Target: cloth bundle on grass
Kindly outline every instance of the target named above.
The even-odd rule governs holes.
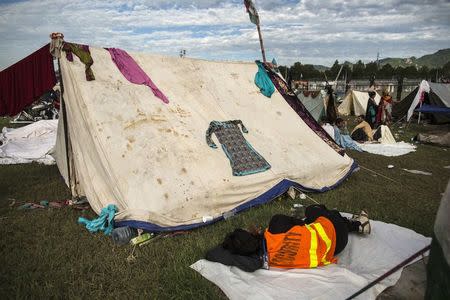
[[[93,233],[100,231],[104,231],[105,235],[110,235],[114,228],[114,218],[117,211],[117,206],[111,204],[106,207],[102,209],[100,214],[98,218],[91,220],[81,217],[79,217],[78,222],[80,224],[85,225],[86,229]]]

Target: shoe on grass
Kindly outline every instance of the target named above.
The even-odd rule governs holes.
[[[362,210],[359,215],[353,215],[352,220],[360,222],[358,233],[366,235],[371,233],[371,227],[369,219],[368,214],[365,210]]]

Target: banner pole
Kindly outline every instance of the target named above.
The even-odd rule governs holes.
[[[259,23],[255,26],[257,26],[257,30],[258,32],[260,45],[262,54],[263,62],[266,63],[266,59],[264,46],[261,32]]]

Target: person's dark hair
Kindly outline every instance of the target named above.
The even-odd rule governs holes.
[[[233,232],[228,234],[225,238],[222,244],[222,248],[229,250],[231,253],[241,255],[247,255],[256,254],[259,250],[261,246],[261,237],[252,234],[245,230],[241,229],[235,229]]]
[[[375,97],[376,93],[377,92],[371,91],[368,92],[369,97],[372,97],[370,98]]]
[[[329,123],[327,116],[323,116],[320,118],[320,122],[325,123]]]
[[[341,118],[337,118],[335,122],[336,126],[337,125],[341,123],[345,121]]]
[[[364,120],[365,116],[366,115],[359,115],[358,117]]]

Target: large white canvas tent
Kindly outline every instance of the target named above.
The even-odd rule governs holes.
[[[368,101],[369,97],[367,92],[363,92],[354,90],[350,90],[346,95],[343,100],[341,104],[339,105],[338,110],[339,114],[344,116],[351,115],[365,115]],[[375,101],[378,106],[381,98],[380,95],[376,92]]]
[[[189,229],[221,219],[225,213],[234,213],[271,200],[283,193],[291,186],[312,191],[327,191],[343,181],[356,166],[352,159],[335,151],[306,124],[277,91],[269,98],[262,95],[254,83],[254,76],[258,69],[254,63],[231,62],[215,62],[193,59],[134,53],[129,53],[170,101],[164,104],[147,86],[132,84],[120,72],[105,49],[90,47],[94,63],[92,67],[96,80],[86,82],[84,65],[75,56],[73,63],[62,57],[60,62],[64,89],[65,110],[59,123],[57,146],[57,165],[75,195],[85,195],[97,213],[108,204],[114,204],[120,209],[116,217],[120,225],[128,225],[155,231]],[[233,176],[229,161],[223,150],[208,147],[205,137],[210,122],[214,121],[241,120],[249,132],[244,135],[247,141],[272,167],[266,171],[244,176]],[[213,136],[214,142],[219,145],[217,138]]]

